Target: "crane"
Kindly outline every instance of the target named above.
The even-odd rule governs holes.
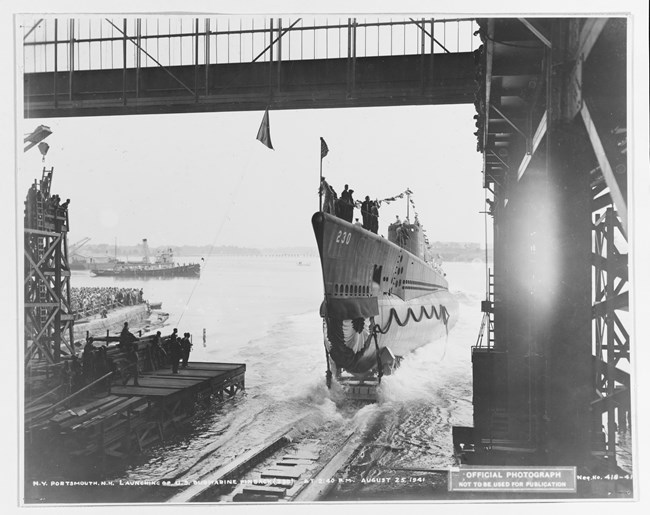
[[[92,238],[88,237],[84,237],[84,238],[75,243],[70,246],[68,250],[70,255],[73,255],[87,243]]]

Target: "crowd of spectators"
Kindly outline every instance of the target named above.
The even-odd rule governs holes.
[[[109,310],[124,306],[137,305],[145,302],[142,289],[132,288],[104,287],[71,287],[71,309],[77,319],[99,314],[104,318]]]
[[[62,203],[59,195],[49,195],[49,180],[44,180],[39,188],[35,180],[28,191],[25,203],[25,228],[54,228],[54,218],[64,216],[64,212],[69,208],[70,198]],[[39,210],[39,205],[42,206]],[[39,219],[42,224],[39,224]]]

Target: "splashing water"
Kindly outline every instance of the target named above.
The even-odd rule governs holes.
[[[325,356],[322,339],[322,322],[317,312],[322,298],[322,280],[319,267],[297,266],[294,258],[216,258],[205,270],[198,287],[191,280],[131,281],[128,286],[143,288],[146,299],[163,302],[163,309],[170,311],[170,322],[183,313],[181,332],[189,331],[196,337],[190,360],[246,363],[246,391],[219,405],[213,405],[197,412],[186,430],[172,439],[149,449],[115,478],[152,480],[182,477],[189,480],[200,478],[286,428],[297,434],[310,434],[327,446],[330,436],[343,428],[354,428],[365,433],[368,439],[394,451],[384,451],[375,461],[381,467],[450,465],[452,457],[451,425],[471,425],[471,373],[470,346],[475,342],[481,315],[479,307],[482,296],[483,268],[474,264],[454,263],[454,270],[447,270],[452,288],[456,276],[463,278],[462,290],[454,292],[459,301],[459,320],[447,338],[429,344],[404,357],[398,371],[382,379],[375,405],[347,401],[335,384],[330,391],[325,385]],[[87,278],[77,272],[75,284],[101,286],[110,279]],[[204,348],[197,339],[206,327],[207,343]],[[191,304],[185,304],[189,291],[193,291]]]

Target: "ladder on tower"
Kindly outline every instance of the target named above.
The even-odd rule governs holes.
[[[43,168],[41,183],[41,192],[43,197],[49,197],[51,184],[52,184],[53,168],[47,169]]]
[[[45,199],[46,195],[43,190],[45,182],[51,180],[51,170],[47,173],[45,169],[43,171],[43,178],[41,181],[41,195],[37,195],[36,204],[36,229],[40,231],[45,231]],[[38,303],[45,303],[48,301],[47,294],[47,287],[42,280],[37,279]],[[45,236],[40,233],[37,237],[37,263],[40,263],[45,254]],[[48,316],[48,311],[46,307],[40,306],[38,310],[41,328],[46,324]]]
[[[476,347],[483,347],[484,345],[483,339],[485,334],[487,334],[486,341],[486,347],[489,349],[493,348],[494,344],[494,274],[488,270],[488,280],[486,296],[486,300],[481,302],[481,309],[483,313],[483,316],[477,340]]]
[[[490,308],[487,314],[487,329],[488,333],[487,344],[488,348],[494,348],[494,275],[491,270],[488,273],[489,282],[488,280],[488,299]]]

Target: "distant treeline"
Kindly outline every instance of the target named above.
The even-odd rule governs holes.
[[[192,256],[197,256],[206,257],[210,255],[241,256],[286,255],[317,255],[317,249],[309,247],[286,247],[281,248],[265,249],[231,246],[224,246],[212,247],[207,245],[201,246],[185,245],[181,246],[169,245],[155,247],[149,247],[150,256],[154,256],[160,251],[171,248],[175,257]],[[128,246],[124,245],[96,244],[86,244],[76,253],[86,256],[98,257],[101,256],[113,256],[116,254],[120,257],[126,256],[143,257],[144,253],[142,244]]]
[[[460,262],[485,261],[485,248],[477,243],[453,242],[434,242],[431,246],[434,254],[441,254],[443,262]],[[492,259],[492,249],[488,247],[488,259]]]
[[[211,247],[207,245],[201,246],[184,245],[180,246],[170,246],[150,247],[150,255],[154,256],[161,250],[172,248],[175,257],[191,256],[195,257],[222,256],[317,256],[317,249],[313,247],[285,247],[265,249],[231,246],[225,246]],[[453,242],[433,242],[432,247],[434,254],[440,254],[444,261],[450,262],[459,261],[485,261],[485,249],[477,243]],[[91,257],[112,256],[116,253],[115,245],[105,244],[86,244],[79,250],[78,254]],[[126,256],[140,258],[144,256],[142,244],[129,246],[123,245],[117,245],[117,255],[121,257]],[[492,249],[489,249],[489,256],[492,257]]]

